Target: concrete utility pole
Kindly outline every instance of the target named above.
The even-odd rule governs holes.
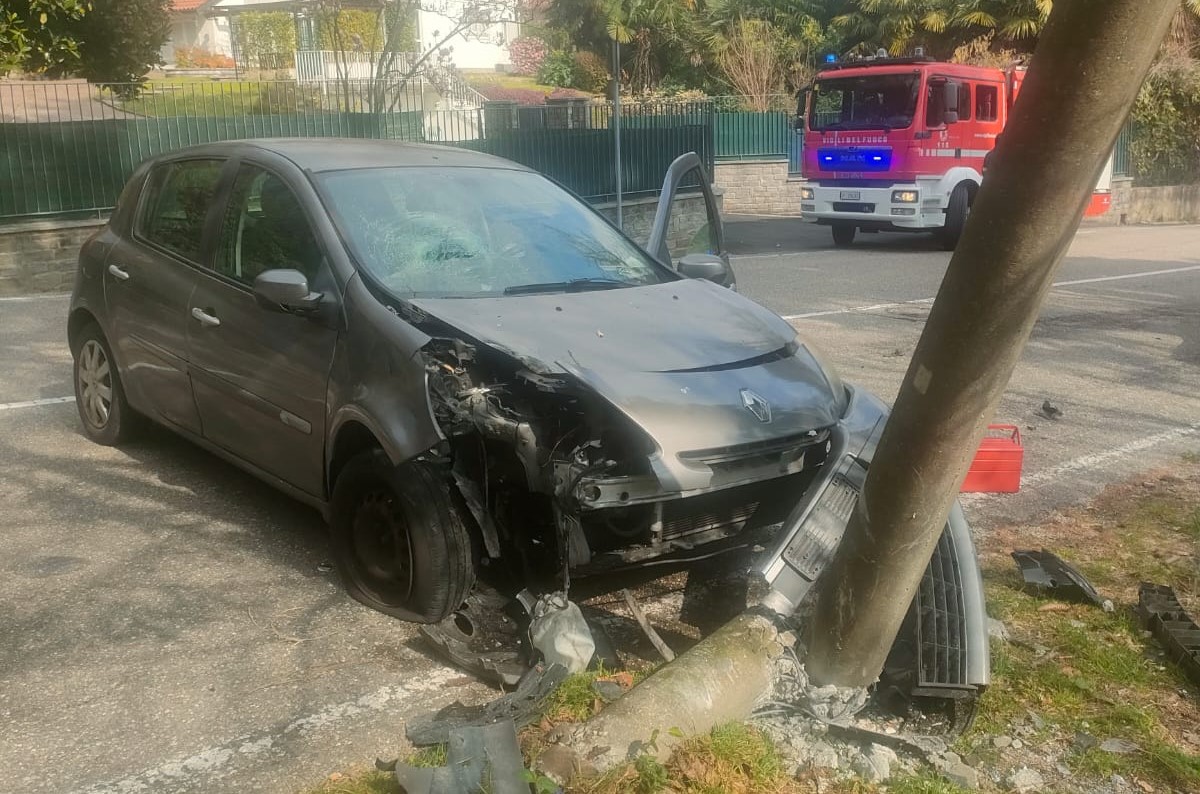
[[[807,664],[815,683],[865,687],[877,679],[981,438],[1030,334],[1056,268],[1068,248],[1101,171],[1178,6],[1178,0],[1057,0],[1040,40],[1015,109],[964,234],[951,261],[869,471],[864,490],[836,558],[822,578]]]

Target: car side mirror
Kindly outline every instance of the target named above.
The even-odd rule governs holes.
[[[297,269],[272,269],[260,273],[256,278],[254,284],[254,295],[259,305],[272,310],[303,314],[317,310],[323,293],[310,291],[306,276]]]
[[[719,284],[724,284],[728,277],[729,270],[724,260],[719,256],[709,254],[691,253],[683,256],[678,262],[677,269],[680,274],[688,278],[709,280]]]

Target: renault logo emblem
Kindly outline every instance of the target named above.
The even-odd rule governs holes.
[[[749,389],[742,388],[740,392],[742,403],[746,409],[750,411],[760,422],[767,423],[771,422],[771,408],[769,403],[761,396]]]

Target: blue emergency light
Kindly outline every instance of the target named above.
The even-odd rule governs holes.
[[[824,56],[824,62],[830,64],[838,62],[838,56],[833,53],[829,53]]]
[[[892,152],[890,148],[867,148],[852,147],[848,148],[822,148],[818,150],[818,163],[821,170],[840,171],[885,171],[890,168],[892,160]]]

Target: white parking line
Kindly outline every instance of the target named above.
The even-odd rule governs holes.
[[[74,402],[76,398],[73,396],[46,398],[24,401],[5,403],[0,403],[0,411],[25,408],[37,407],[47,405]]]
[[[312,734],[367,715],[385,711],[404,714],[426,705],[432,693],[444,689],[457,671],[447,668],[439,668],[411,678],[404,685],[386,686],[352,700],[330,705],[276,729],[240,736],[222,744],[206,748],[189,756],[174,759],[121,780],[89,786],[76,794],[165,794],[169,792],[225,789],[212,783],[232,773],[238,762],[260,764],[268,758],[287,755],[286,743],[297,738],[308,738]]]
[[[1200,265],[1116,275],[1064,281],[1052,283],[1052,288],[1056,288],[1164,275],[1200,271]],[[814,312],[782,316],[787,321],[853,313],[857,313],[902,307],[908,305],[933,303],[934,297],[911,300]]]
[[[29,302],[48,299],[61,299],[70,297],[70,293],[47,293],[24,296],[10,296],[0,297],[0,302]]]

